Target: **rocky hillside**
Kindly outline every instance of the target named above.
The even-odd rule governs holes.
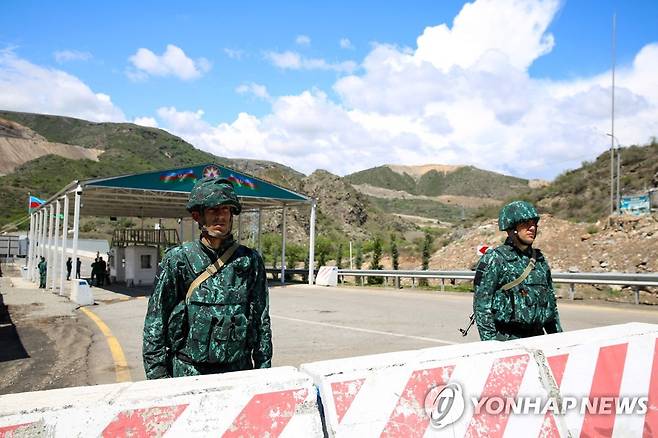
[[[453,222],[472,217],[474,210],[483,205],[499,205],[501,200],[527,193],[531,188],[530,181],[479,169],[472,166],[452,166],[430,164],[419,166],[384,165],[354,173],[345,177],[355,188],[368,196],[375,205],[392,212],[433,218],[442,221]],[[394,193],[403,195],[395,198]]]
[[[405,230],[415,227],[404,220],[385,214],[340,178],[325,171],[317,171],[309,176],[277,163],[261,160],[233,159],[218,157],[196,149],[181,139],[162,130],[123,123],[94,123],[72,118],[0,111],[0,116],[5,120],[0,131],[0,144],[23,141],[23,158],[19,166],[13,166],[9,155],[0,154],[0,165],[10,170],[7,175],[0,176],[0,202],[4,207],[0,214],[0,225],[25,216],[28,191],[44,199],[74,180],[177,167],[213,161],[310,195],[319,199],[317,229],[319,233],[336,241],[345,239],[368,240],[374,233],[391,229]],[[288,235],[292,242],[306,242],[309,226],[309,209],[291,209],[288,216]],[[111,224],[94,219],[85,229],[96,237],[111,233]],[[265,216],[264,231],[277,232],[281,227],[281,212],[274,212]],[[79,154],[56,153],[63,147]]]
[[[595,222],[610,212],[610,154],[607,150],[591,162],[584,162],[580,168],[568,171],[559,176],[550,185],[528,194],[529,199],[535,202],[543,209],[559,217],[575,221]],[[621,149],[621,167],[620,190],[622,196],[646,192],[647,188],[658,187],[658,142],[654,139],[647,145],[625,147]]]
[[[30,129],[19,124],[2,118],[0,118],[0,156],[3,157],[0,161],[0,176],[14,172],[16,168],[25,163],[45,155],[52,154],[76,160],[83,159],[98,161],[98,157],[103,151],[98,149],[88,148],[59,143],[52,143]]]

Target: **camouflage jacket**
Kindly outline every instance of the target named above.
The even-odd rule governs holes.
[[[534,268],[523,282],[505,292],[501,287],[519,278],[529,264],[532,254],[530,250],[522,252],[508,239],[504,244],[485,254],[478,264],[474,281],[475,294],[473,303],[475,318],[481,340],[502,339],[529,336],[536,334],[562,332],[561,328],[549,265],[540,250],[535,250],[536,263]],[[506,336],[500,332],[504,327],[511,336]]]
[[[39,262],[38,265],[39,274],[42,275],[46,275],[47,269],[47,263],[45,260]]]
[[[239,247],[219,272],[201,284],[191,295],[187,305],[185,299],[189,285],[234,242],[231,235],[216,252],[199,241],[185,243],[168,251],[162,260],[154,291],[149,300],[144,326],[143,349],[144,368],[148,379],[172,377],[171,360],[174,355],[181,354],[193,363],[225,365],[239,363],[246,364],[240,368],[266,368],[271,366],[272,349],[268,293],[263,260],[257,252],[243,246]]]

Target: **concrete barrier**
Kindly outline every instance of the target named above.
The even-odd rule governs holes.
[[[338,268],[334,266],[321,266],[316,276],[315,284],[319,286],[325,286],[336,287],[338,279]]]
[[[545,429],[550,436],[560,430],[563,436],[583,436],[587,437],[602,436],[617,436],[658,437],[658,324],[629,323],[618,325],[563,333],[515,341],[521,347],[541,352],[550,368],[561,397],[574,397],[580,400],[590,400],[592,405],[603,402],[605,398],[626,397],[626,403],[633,403],[633,397],[645,397],[647,406],[646,413],[637,412],[630,414],[619,409],[614,402],[608,413],[598,415],[587,411],[583,413],[576,409],[569,410],[564,416],[554,416],[549,413],[545,416]]]
[[[550,393],[550,377],[545,374],[528,351],[505,343],[491,341],[404,352],[305,364],[300,368],[312,376],[320,391],[329,436],[342,437],[389,437],[458,436],[499,436],[498,432],[507,429],[516,434],[508,436],[538,436],[542,420],[529,417],[502,415],[487,415],[469,402],[472,398],[490,394],[501,394],[512,398],[521,393],[530,393],[545,397]],[[454,421],[439,430],[431,426],[427,407],[428,395],[433,389],[439,390],[450,383],[458,383],[463,409]]]
[[[304,364],[300,369],[311,375],[320,391],[328,432],[331,437],[403,437],[455,436],[485,437],[658,436],[658,325],[633,323],[623,325],[551,335],[504,343],[492,341]],[[643,413],[639,402],[634,413],[604,412],[595,410],[603,399],[611,397],[613,406],[624,395],[630,404],[635,396],[644,397],[648,409]],[[579,403],[560,412],[568,398]]]
[[[82,306],[94,305],[94,301],[93,294],[89,285],[86,280],[80,279],[73,280],[70,300]]]
[[[310,378],[290,366],[265,370],[256,370],[217,375],[102,385],[6,395],[0,397],[0,437],[17,436],[74,437],[111,437],[212,436],[235,437],[243,436],[298,437],[323,436],[322,427],[317,404],[317,394]]]

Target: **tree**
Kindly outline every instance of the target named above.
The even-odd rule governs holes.
[[[336,256],[336,266],[338,269],[342,269],[342,243],[338,243],[337,247]]]
[[[355,244],[355,258],[354,262],[356,269],[361,269],[363,264],[363,259],[362,248],[360,243]],[[358,276],[354,279],[362,284],[363,286],[363,277],[359,276]]]
[[[399,270],[399,253],[397,245],[396,240],[395,234],[391,234],[390,253],[391,251],[392,266],[394,270]],[[400,288],[400,281],[399,277],[395,277],[395,288]]]
[[[358,242],[355,246],[355,258],[354,262],[356,269],[361,269],[363,264],[363,257],[361,245]]]
[[[382,243],[380,237],[376,235],[373,245],[373,250],[371,262],[370,267],[371,270],[380,270],[383,268],[380,264],[382,253]],[[368,284],[383,284],[383,277],[368,277]]]
[[[432,239],[431,235],[429,233],[425,233],[422,249],[422,270],[429,270],[429,263],[431,255]],[[426,277],[419,280],[419,286],[427,286],[428,284]]]
[[[394,270],[398,270],[399,268],[399,253],[396,241],[396,237],[393,233],[391,236],[390,250],[392,261],[392,266]]]
[[[333,245],[331,240],[323,236],[319,236],[316,240],[316,251],[318,258],[318,266],[320,267],[326,265],[327,256],[332,253],[333,249]]]

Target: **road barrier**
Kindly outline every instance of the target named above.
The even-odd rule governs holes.
[[[312,376],[320,391],[329,437],[408,437],[439,436],[499,437],[634,436],[658,436],[658,325],[633,323],[623,325],[551,335],[505,343],[493,341],[305,364],[300,369]],[[616,409],[617,403],[632,405],[636,410],[631,413]],[[642,412],[642,396],[646,408]]]
[[[570,436],[631,436],[658,437],[658,324],[629,323],[622,325],[575,331],[515,341],[515,344],[534,350],[540,350],[547,360],[561,397],[584,396],[591,398],[646,396],[647,409],[645,414],[629,415],[619,411],[615,405],[607,415],[580,414],[573,409],[561,418],[546,415],[545,426],[550,435],[559,429],[568,430]],[[558,428],[558,421],[563,422]]]
[[[231,437],[248,436],[293,437],[322,436],[322,425],[317,403],[317,394],[310,378],[290,366],[264,370],[254,370],[225,374],[62,389],[0,396],[0,437],[17,436],[78,437],[106,437],[216,436]]]
[[[547,379],[529,351],[502,342],[490,341],[412,351],[306,364],[301,369],[312,376],[320,391],[329,437],[422,437],[429,433],[444,433],[448,436],[497,436],[499,431],[509,430],[512,436],[538,436],[541,423],[528,416],[490,415],[475,410],[475,406],[467,401],[487,393],[514,397],[520,393],[530,393],[546,397],[549,393]],[[458,419],[439,430],[432,426],[426,407],[426,400],[432,388],[440,388],[452,382],[459,383],[459,397],[463,397]]]
[[[226,374],[64,389],[0,396],[0,437],[19,436],[125,436],[146,437],[179,436],[360,437],[411,437],[447,436],[488,437],[647,437],[658,436],[658,324],[632,323],[503,342],[489,341],[302,364],[300,372],[291,367],[246,371]]]

